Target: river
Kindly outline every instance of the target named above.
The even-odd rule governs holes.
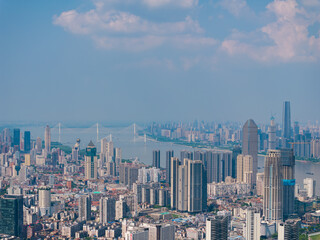
[[[112,139],[114,143],[114,147],[120,147],[122,150],[122,158],[126,159],[137,158],[142,162],[146,164],[152,164],[152,151],[156,149],[160,149],[161,166],[165,167],[165,152],[168,150],[174,150],[175,156],[180,156],[180,150],[194,150],[190,147],[164,142],[157,142],[151,139],[147,139],[145,142],[143,137],[138,136],[134,137],[134,127],[132,125],[128,127],[113,127],[109,128],[103,127],[99,127],[99,134],[98,138],[99,140],[112,134]],[[61,143],[72,147],[75,143],[77,138],[81,138],[81,148],[85,148],[91,139],[96,145],[99,152],[100,148],[100,143],[97,143],[97,132],[96,125],[88,128],[72,128],[62,127],[60,137]],[[304,162],[296,161],[296,165],[295,172],[297,184],[301,187],[303,186],[303,179],[307,177],[315,179],[317,183],[316,186],[316,194],[320,195],[320,164],[316,164],[311,162]],[[31,131],[31,138],[35,140],[38,136],[44,139],[44,130],[45,126],[25,126],[20,128],[22,131],[27,130]],[[57,126],[51,129],[51,141],[59,141],[59,131]],[[264,161],[264,156],[259,156],[258,164],[259,172],[263,171]],[[313,175],[305,174],[309,172],[315,173]]]

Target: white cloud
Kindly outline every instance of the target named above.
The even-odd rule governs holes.
[[[222,42],[221,48],[231,55],[244,54],[261,61],[281,61],[285,62],[292,61],[309,61],[314,60],[320,57],[320,41],[319,36],[309,36],[308,27],[316,21],[313,14],[309,14],[303,8],[299,6],[295,0],[276,0],[267,6],[267,11],[268,11],[276,16],[276,21],[275,21],[264,26],[256,31],[249,34],[250,38],[265,39],[261,44],[253,44],[251,39],[242,39],[234,35]]]
[[[197,22],[188,17],[184,21],[169,23],[158,23],[150,22],[130,13],[111,10],[113,11],[102,12],[93,10],[83,13],[79,13],[75,10],[69,10],[71,11],[64,12],[59,15],[54,17],[54,24],[64,27],[66,30],[76,34],[88,34],[100,32],[127,33],[137,33],[160,34],[176,33],[191,32],[200,33],[203,31]]]
[[[184,8],[191,8],[197,6],[199,0],[93,0],[96,6],[100,8],[101,9],[102,8],[106,5],[127,4],[134,5],[140,4],[151,8],[157,8],[166,6]]]
[[[168,5],[176,6],[184,8],[190,8],[195,6],[198,4],[198,0],[143,0],[144,3],[150,7],[159,7],[163,6]]]
[[[310,7],[320,7],[320,0],[303,0],[301,1],[303,5]]]
[[[237,17],[238,17],[243,13],[247,13],[250,11],[248,6],[246,2],[246,0],[221,0],[219,3],[220,6],[228,11],[233,15]]]
[[[171,22],[152,22],[130,13],[116,10],[106,10],[96,2],[96,8],[83,13],[73,10],[62,12],[59,16],[54,16],[53,23],[64,28],[65,30],[74,34],[80,34],[90,36],[97,46],[106,49],[120,49],[134,51],[140,51],[154,48],[165,44],[169,44],[181,48],[193,46],[191,47],[195,48],[214,45],[218,42],[212,38],[204,37],[204,30],[200,27],[199,23],[188,16],[183,21]]]

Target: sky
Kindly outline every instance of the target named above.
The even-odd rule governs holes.
[[[243,121],[252,118],[258,122],[268,122],[272,113],[277,121],[281,123],[282,101],[291,101],[292,121],[313,122],[320,120],[320,0],[151,0],[29,0],[0,0],[0,121],[104,121],[108,122],[159,121],[192,121],[196,119],[210,121]]]

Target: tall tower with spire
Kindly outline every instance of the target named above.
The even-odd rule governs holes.
[[[283,105],[283,114],[282,131],[282,136],[283,140],[282,147],[284,148],[288,147],[288,144],[291,139],[291,114],[290,103],[289,101],[285,101]]]
[[[272,115],[270,125],[268,128],[268,133],[269,137],[268,144],[268,149],[276,149],[277,145],[276,140],[276,130],[275,119]]]

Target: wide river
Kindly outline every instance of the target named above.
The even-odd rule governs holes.
[[[145,142],[143,137],[138,136],[134,137],[134,127],[132,125],[128,127],[115,127],[111,128],[99,127],[99,134],[98,138],[99,140],[105,137],[109,138],[110,134],[112,134],[112,139],[114,143],[114,147],[120,147],[122,150],[122,158],[126,159],[137,158],[142,162],[146,164],[152,164],[152,151],[156,149],[160,149],[161,166],[165,167],[165,152],[168,150],[174,150],[175,156],[180,156],[180,150],[194,150],[190,147],[163,142],[159,142],[149,139]],[[73,146],[75,143],[77,138],[81,138],[81,148],[85,148],[91,139],[100,151],[100,142],[97,144],[97,128],[94,126],[88,128],[71,128],[61,127],[60,139],[62,143],[69,146]],[[316,180],[316,192],[318,196],[320,193],[320,164],[316,164],[309,162],[301,162],[297,161],[295,170],[296,180],[298,184],[302,187],[304,178],[309,177]],[[29,126],[20,128],[22,131],[27,130],[31,131],[31,138],[35,140],[38,136],[44,139],[44,130],[45,126]],[[59,131],[57,126],[51,129],[51,141],[59,141]],[[264,157],[260,155],[258,164],[259,168],[259,172],[263,171],[264,161]],[[311,172],[315,175],[306,174]]]

